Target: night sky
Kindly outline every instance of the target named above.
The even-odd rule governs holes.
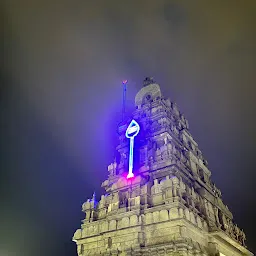
[[[127,97],[128,111],[132,110],[135,94],[141,88],[143,79],[147,76],[153,76],[160,85],[164,95],[175,101],[190,123],[190,130],[209,163],[213,181],[221,189],[224,201],[232,212],[235,221],[245,232],[249,249],[255,252],[255,223],[256,209],[255,198],[256,106],[255,102],[256,54],[256,0],[183,1],[157,0],[103,1],[95,0],[3,0],[4,56],[2,62],[0,106],[1,124],[1,172],[0,256],[30,256],[34,255],[53,256],[76,256],[76,246],[71,240],[74,232],[80,225],[80,221],[84,216],[81,210],[82,203],[95,192],[99,199],[101,191],[100,186],[107,176],[107,166],[113,159],[117,142],[116,127],[121,118],[122,89],[121,80],[129,79]]]

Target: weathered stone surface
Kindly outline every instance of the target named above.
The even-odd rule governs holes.
[[[154,82],[151,77],[144,80],[144,86],[135,97],[135,103],[136,109],[132,116],[140,124],[142,133],[138,135],[139,146],[136,150],[137,157],[135,178],[129,181],[125,177],[128,165],[129,145],[124,135],[129,122],[119,127],[119,136],[120,142],[116,149],[120,155],[120,162],[115,161],[108,166],[109,178],[101,184],[107,191],[107,195],[102,195],[98,203],[95,194],[82,205],[82,209],[86,216],[80,229],[76,230],[72,240],[76,242],[78,255],[151,255],[194,256],[215,255],[225,256],[252,255],[245,247],[245,233],[232,222],[233,217],[227,206],[223,202],[221,198],[221,192],[211,180],[211,173],[208,168],[208,164],[189,131],[188,122],[178,109],[177,105],[162,97],[159,85]]]

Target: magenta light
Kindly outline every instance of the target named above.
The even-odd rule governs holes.
[[[125,84],[129,81],[127,80],[123,80],[122,83]]]

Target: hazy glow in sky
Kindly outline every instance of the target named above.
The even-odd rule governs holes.
[[[4,21],[4,78],[7,86],[2,86],[0,106],[1,128],[1,180],[1,201],[4,205],[1,218],[1,242],[11,248],[18,255],[24,256],[39,255],[76,255],[76,249],[70,239],[83,216],[80,212],[80,205],[96,191],[97,195],[101,194],[100,184],[107,176],[107,165],[113,161],[118,140],[115,130],[122,117],[122,79],[127,79],[126,111],[130,114],[134,107],[134,97],[146,76],[152,76],[160,84],[163,95],[176,102],[190,123],[190,131],[208,161],[213,180],[220,189],[239,226],[245,231],[249,248],[256,250],[254,241],[255,231],[251,222],[256,216],[256,208],[251,204],[256,200],[254,195],[255,181],[256,109],[255,105],[256,57],[256,0],[238,1],[229,0],[204,1],[143,0],[139,1],[101,0],[88,1],[72,0],[4,0],[3,7]]]

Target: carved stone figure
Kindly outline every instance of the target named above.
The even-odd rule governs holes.
[[[173,147],[171,143],[168,143],[167,146],[168,155],[171,155],[173,150]]]
[[[158,148],[157,147],[156,154],[156,161],[161,161],[162,159],[161,154],[161,150]]]
[[[244,246],[245,246],[245,242],[246,238],[245,233],[244,234],[243,230],[241,230],[241,242],[243,243],[240,243]]]
[[[126,153],[121,153],[121,162],[124,163],[126,161],[127,157]]]
[[[82,207],[82,211],[84,211],[84,212],[89,209],[91,208],[90,199],[86,199],[88,200],[84,203],[83,203]]]
[[[167,145],[163,144],[165,145],[161,146],[160,150],[161,152],[161,157],[164,161],[165,160],[168,158],[168,152]]]

